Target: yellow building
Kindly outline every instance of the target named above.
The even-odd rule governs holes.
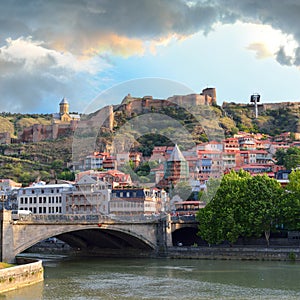
[[[53,114],[53,123],[69,123],[73,120],[75,120],[79,121],[80,119],[80,118],[79,114],[70,114],[69,111],[69,103],[66,98],[63,98],[60,103],[59,106],[59,113],[57,113]]]

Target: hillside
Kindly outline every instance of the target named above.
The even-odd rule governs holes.
[[[0,178],[9,178],[25,185],[36,180],[43,180],[47,182],[57,179],[64,179],[71,180],[73,177],[67,168],[68,164],[71,160],[72,138],[68,138],[38,143],[2,145],[0,145]]]
[[[31,125],[38,124],[47,125],[51,124],[52,116],[49,114],[26,114],[14,113],[16,114],[10,113],[1,113],[0,116],[0,133],[6,132],[10,132],[11,137],[15,138],[17,137],[19,132],[20,132],[26,127],[33,126]]]
[[[224,115],[223,120],[226,119],[226,123],[227,127],[225,127],[226,131],[230,134],[237,130],[249,132],[258,132],[274,136],[284,132],[291,132],[295,133],[300,131],[300,111],[298,103],[290,103],[285,103],[270,105],[264,105],[263,107],[259,107],[259,115],[256,120],[255,117],[254,109],[253,105],[230,103],[224,103],[222,107]],[[233,130],[227,130],[231,127]]]
[[[213,104],[210,110],[200,112],[203,118],[200,122],[193,114],[178,106],[165,107],[150,111],[167,117],[156,120],[150,118],[148,123],[143,121],[137,129],[129,125],[139,114],[128,112],[118,105],[118,110],[114,112],[113,130],[103,127],[95,134],[95,127],[89,125],[82,128],[80,134],[85,137],[92,137],[97,136],[95,150],[104,151],[113,151],[116,146],[112,143],[116,134],[123,130],[126,138],[119,142],[118,148],[119,152],[126,148],[126,143],[130,145],[131,149],[142,152],[144,156],[150,156],[154,146],[173,145],[176,140],[182,149],[190,148],[190,141],[182,136],[180,130],[175,128],[169,120],[174,120],[192,137],[194,143],[206,142],[208,138],[203,128],[209,128],[214,129],[214,120],[223,128],[225,137],[231,136],[239,131],[254,132],[259,132],[271,135],[277,135],[283,132],[299,132],[299,105],[285,105],[268,106],[264,109],[260,109],[259,117],[255,119],[253,107],[246,104],[224,103],[222,107]],[[37,143],[6,144],[0,145],[0,178],[9,178],[25,184],[38,179],[48,181],[58,179],[73,179],[73,174],[68,170],[72,157],[72,148],[73,138],[70,136],[52,141],[50,140]],[[0,132],[9,132],[13,138],[25,127],[35,124],[51,124],[51,115],[29,115],[2,113],[0,117]],[[81,142],[76,146],[83,157],[90,154],[85,142]],[[158,124],[163,130],[159,130],[152,124]],[[191,111],[196,112],[197,108],[193,107]],[[89,116],[84,117],[89,120]],[[142,120],[146,120],[144,116]]]

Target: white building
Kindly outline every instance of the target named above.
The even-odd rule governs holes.
[[[35,214],[62,214],[62,193],[73,189],[73,186],[70,184],[48,184],[48,185],[43,182],[39,182],[29,187],[21,188],[18,191],[17,197],[18,209],[21,210],[28,210]]]
[[[62,212],[65,214],[105,214],[109,214],[109,204],[111,191],[109,183],[104,182],[95,176],[85,175],[80,178],[74,186],[74,190],[65,191],[62,198],[63,200],[62,208]]]

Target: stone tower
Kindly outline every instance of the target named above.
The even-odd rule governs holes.
[[[216,104],[217,99],[216,94],[216,89],[214,88],[206,88],[202,90],[202,94],[205,96],[205,100],[206,104],[212,105],[210,104]]]
[[[176,144],[170,156],[170,157],[166,163],[165,175],[164,177],[169,183],[176,184],[180,181],[184,181],[188,180],[189,176],[189,168],[188,164],[180,150]]]
[[[60,107],[60,115],[68,114],[69,112],[69,104],[66,98],[63,98],[59,105]]]

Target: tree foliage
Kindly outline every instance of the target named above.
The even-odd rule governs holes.
[[[285,221],[284,226],[292,230],[299,230],[300,228],[300,170],[295,170],[290,173],[289,178],[289,182],[286,188],[286,191],[284,201],[283,209],[284,221]]]
[[[215,195],[205,208],[199,210],[197,217],[199,224],[199,235],[210,244],[218,244],[227,241],[233,244],[240,237],[260,236],[263,232],[269,246],[269,238],[271,230],[276,228],[279,221],[283,221],[284,217],[282,211],[283,195],[284,191],[276,180],[270,178],[265,175],[252,177],[249,173],[243,171],[237,172],[232,171],[223,177],[220,186]]]
[[[278,149],[276,152],[275,156],[278,165],[282,165],[288,170],[290,170],[296,168],[300,166],[300,148],[296,147],[291,147],[286,150],[286,151],[282,149]]]

